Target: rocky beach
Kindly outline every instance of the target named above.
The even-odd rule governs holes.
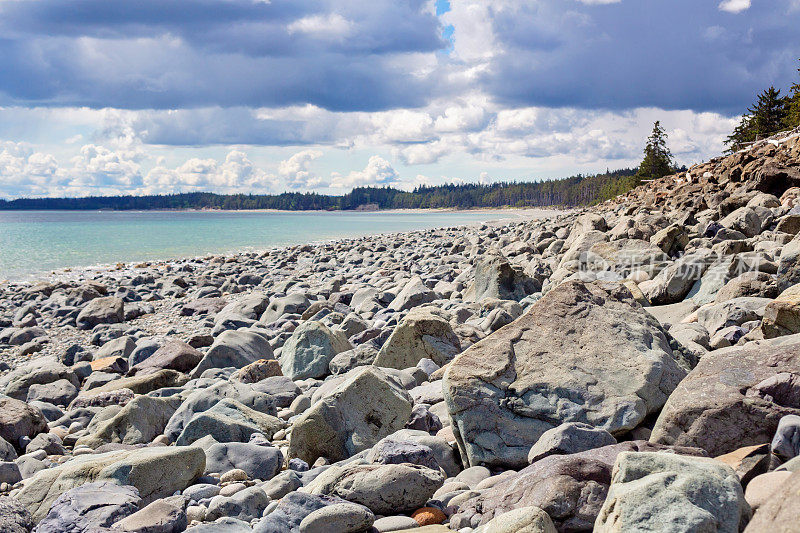
[[[365,237],[222,256],[121,265],[54,280],[0,284],[0,531],[5,533],[118,532],[158,533],[417,532],[507,533],[598,532],[800,532],[800,131],[795,130],[643,185],[608,202],[541,218]]]

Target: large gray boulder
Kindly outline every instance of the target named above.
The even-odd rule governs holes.
[[[55,500],[47,515],[38,525],[36,529],[37,533],[82,533],[94,530],[101,530],[111,526],[116,522],[136,512],[141,500],[137,489],[132,486],[119,485],[112,482],[105,481],[85,484],[68,490]]]
[[[334,356],[353,348],[343,332],[337,329],[330,330],[324,323],[317,321],[308,321],[301,324],[283,346],[280,358],[282,373],[293,380],[300,380],[310,378],[321,378],[329,374],[329,365]]]
[[[610,445],[616,444],[616,439],[609,433],[602,429],[578,422],[569,422],[544,432],[528,453],[528,460],[531,464],[549,455],[561,454],[566,455],[585,451]]]
[[[366,367],[354,371],[341,383],[295,420],[290,438],[289,457],[298,457],[311,464],[321,456],[334,461],[347,458],[372,446],[384,437],[404,427],[411,413],[412,403],[410,396],[381,370],[376,367]]]
[[[204,371],[209,369],[235,367],[241,368],[261,359],[274,359],[273,351],[267,339],[263,336],[255,332],[247,330],[229,330],[221,333],[216,339],[205,355],[190,374],[192,378],[200,377]]]
[[[750,508],[745,500],[739,478],[731,467],[709,458],[687,457],[664,453],[641,453],[623,452],[617,458],[607,498],[596,520],[594,531],[598,533],[645,531],[657,531],[666,533],[701,532],[737,533],[742,530],[750,517]]]
[[[114,324],[124,322],[125,316],[123,299],[111,296],[109,297],[95,298],[85,305],[78,315],[76,320],[78,328],[86,330],[91,329],[100,324]]]
[[[281,470],[284,460],[281,451],[277,448],[247,443],[232,442],[215,444],[206,449],[206,472],[223,474],[233,469],[240,469],[247,473],[250,479],[270,480]]]
[[[210,409],[197,413],[189,420],[176,440],[177,446],[188,445],[207,436],[211,436],[218,442],[247,442],[254,433],[261,433],[269,439],[284,426],[283,422],[276,417],[252,409],[233,399],[225,398],[214,404]]]
[[[29,533],[34,525],[33,519],[27,509],[19,502],[15,499],[7,496],[0,496],[0,531],[7,533]]]
[[[709,352],[677,387],[668,400],[657,420],[650,441],[657,443],[699,447],[716,457],[742,447],[770,442],[782,417],[791,414],[800,415],[800,404],[797,399],[797,391],[800,386],[797,376],[800,372],[800,343],[772,346],[766,343],[759,345],[753,343],[745,347],[733,347]]]
[[[435,292],[427,287],[419,276],[415,276],[405,284],[403,288],[389,305],[388,308],[395,311],[403,311],[408,310],[414,307],[432,302],[438,298]]]
[[[639,306],[626,288],[618,284],[566,282],[551,291],[520,318],[467,349],[450,364],[444,376],[444,394],[453,424],[452,428],[464,458],[473,466],[518,467],[526,465],[528,451],[544,432],[565,422],[583,422],[619,435],[636,427],[650,414],[658,411],[687,372],[677,363],[658,321]]]
[[[266,324],[273,322],[287,314],[302,314],[311,305],[308,299],[305,295],[298,293],[291,293],[283,297],[277,298],[271,301],[259,320]]]
[[[96,448],[108,443],[119,443],[131,445],[138,444],[149,444],[152,440],[163,432],[167,423],[180,405],[180,400],[176,398],[156,398],[148,396],[138,396],[129,402],[114,416],[98,424],[92,434],[79,438],[75,444]]]
[[[178,339],[168,338],[165,343],[158,348],[154,353],[142,361],[134,365],[129,372],[130,375],[152,373],[162,369],[169,369],[181,372],[190,372],[203,358],[203,353]]]
[[[0,437],[12,444],[18,446],[20,437],[28,437],[32,438],[40,433],[49,431],[46,419],[40,410],[21,401],[5,396],[0,396]]]
[[[464,300],[478,302],[487,298],[518,301],[527,296],[541,290],[541,285],[534,279],[525,274],[523,268],[511,264],[506,257],[498,253],[481,259],[476,266],[474,280],[464,294]]]
[[[427,307],[420,307],[413,309],[406,315],[381,348],[373,364],[380,367],[403,369],[416,366],[422,358],[429,358],[441,366],[451,361],[461,350],[460,342],[448,321],[435,308]]]
[[[702,249],[697,252],[685,255],[661,271],[651,280],[640,283],[639,287],[652,305],[663,305],[676,303],[684,299],[690,292],[695,282],[700,281],[713,259],[711,251],[707,249]]]
[[[714,334],[727,326],[738,326],[747,322],[760,320],[764,315],[766,306],[773,301],[769,298],[749,297],[738,297],[723,302],[711,304],[697,310],[697,322],[705,328],[713,338]]]
[[[27,481],[17,495],[18,500],[29,510],[36,522],[43,519],[55,500],[70,489],[97,481],[104,481],[136,487],[144,504],[172,495],[175,491],[184,489],[196,480],[203,473],[205,466],[205,454],[201,448],[187,447],[153,447],[134,450],[115,451],[99,454],[78,456],[61,465],[40,471]]]
[[[305,490],[314,495],[336,496],[351,502],[363,505],[376,514],[387,515],[413,511],[424,506],[436,490],[443,485],[445,477],[442,472],[423,466],[415,465],[405,464],[332,466],[312,481]]]
[[[222,381],[208,388],[194,391],[183,402],[170,419],[164,431],[165,435],[172,441],[176,440],[183,430],[186,424],[197,414],[208,410],[221,400],[228,398],[233,399],[247,407],[264,414],[276,416],[277,412],[274,398],[268,394],[258,391],[251,385],[233,381]]]

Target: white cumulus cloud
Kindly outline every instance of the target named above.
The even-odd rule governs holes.
[[[739,13],[748,9],[751,7],[751,0],[723,0],[718,6],[720,10],[732,13]]]

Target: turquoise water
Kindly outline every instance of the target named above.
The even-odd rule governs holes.
[[[110,263],[199,256],[209,253],[221,253],[373,234],[452,226],[515,217],[508,212],[348,212],[246,212],[224,211],[198,212],[189,211],[147,212],[28,211],[18,212],[0,211],[0,279],[19,279],[65,267],[77,268]]]

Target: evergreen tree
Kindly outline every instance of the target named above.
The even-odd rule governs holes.
[[[789,89],[792,91],[792,95],[788,97],[785,122],[786,129],[791,129],[800,126],[800,80]],[[800,74],[800,68],[798,68],[798,74]]]
[[[637,173],[639,179],[647,178],[652,179],[657,179],[672,173],[674,169],[671,152],[667,146],[667,136],[665,130],[660,126],[660,121],[656,121],[651,134],[648,138],[644,151],[644,158]]]
[[[749,108],[732,134],[727,138],[726,142],[729,146],[729,153],[738,150],[745,144],[768,137],[783,130],[786,126],[789,99],[780,97],[780,90],[771,86],[758,95],[755,105]]]

